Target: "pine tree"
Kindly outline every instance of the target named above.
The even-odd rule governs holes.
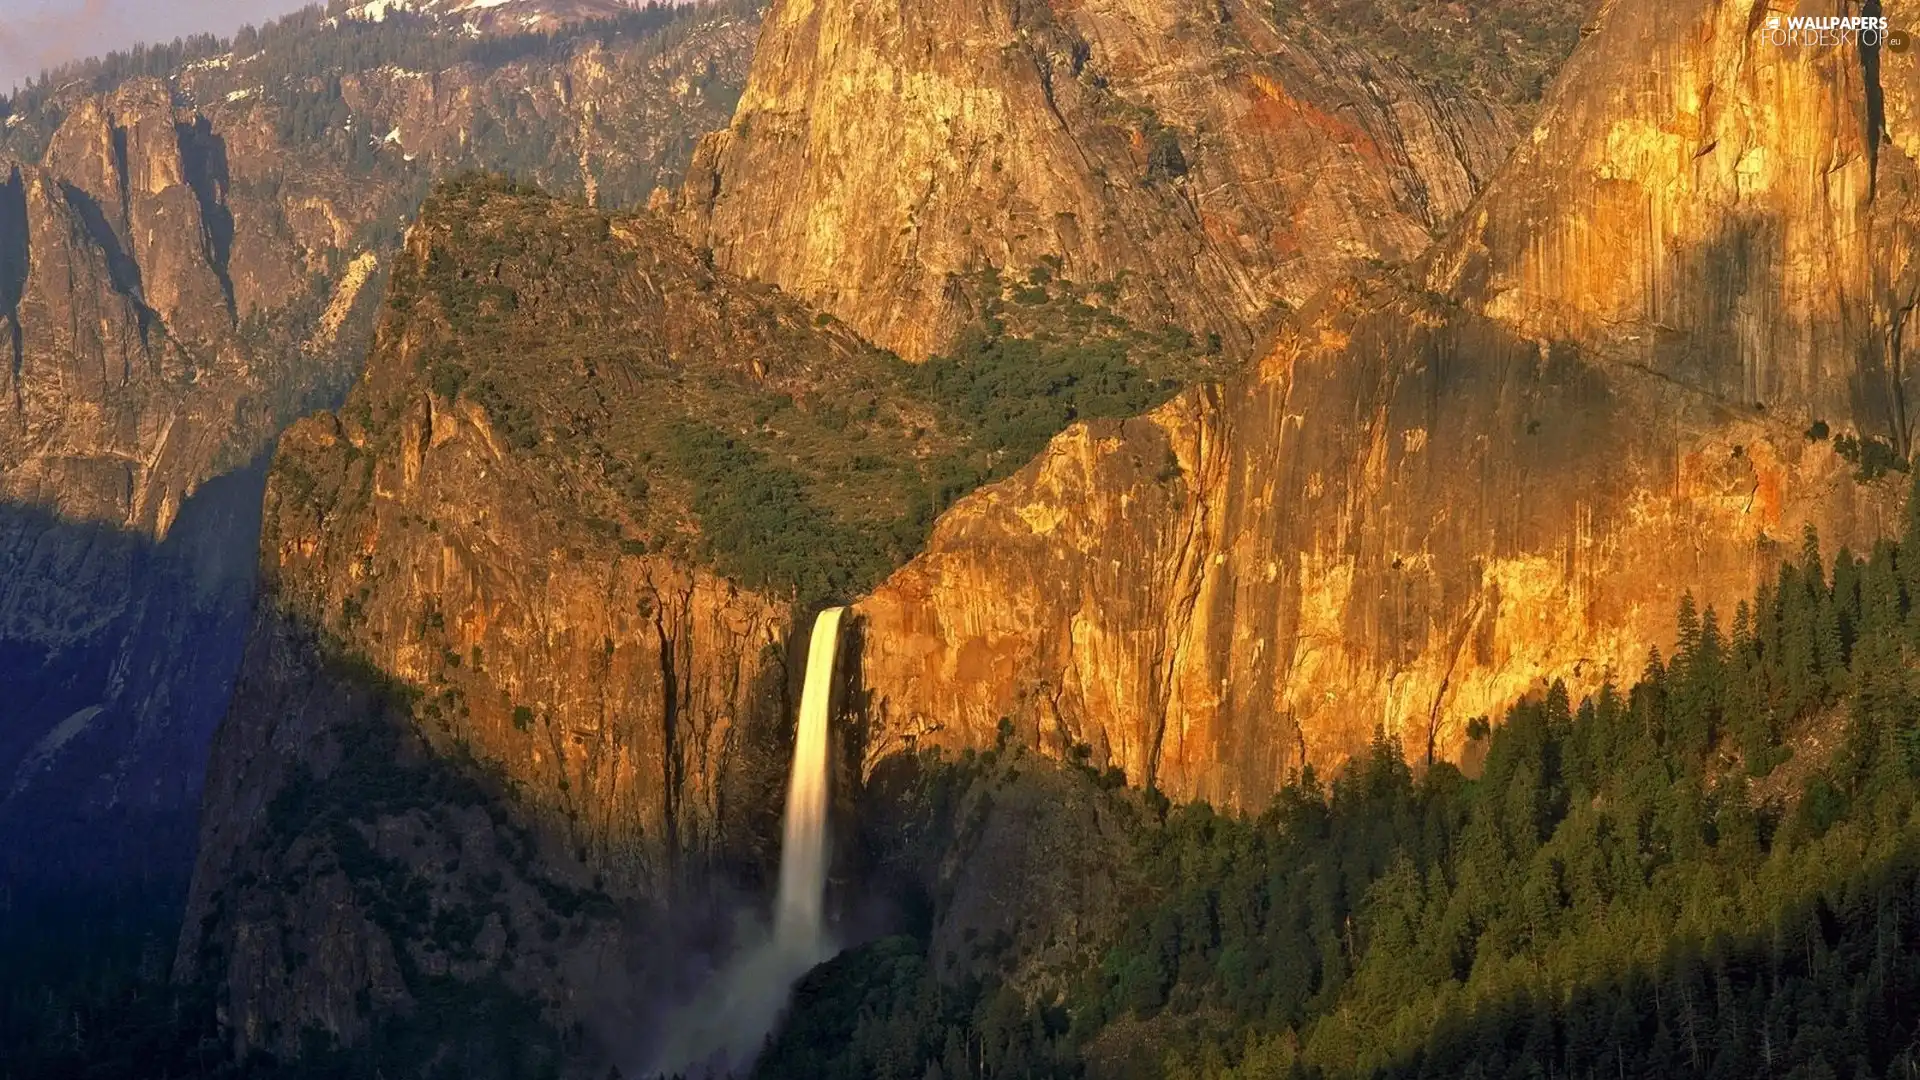
[[[1684,591],[1679,602],[1677,619],[1678,631],[1676,651],[1672,667],[1675,678],[1684,680],[1700,641],[1700,622],[1692,591]]]
[[[1920,467],[1912,470],[1909,494],[1904,510],[1904,526],[1898,550],[1898,569],[1903,584],[1906,610],[1910,612],[1920,607]]]
[[[1799,567],[1803,583],[1810,598],[1826,591],[1826,585],[1823,578],[1824,561],[1821,552],[1817,528],[1811,521],[1804,523],[1802,546]]]
[[[1862,639],[1878,636],[1897,636],[1901,630],[1902,608],[1901,585],[1898,572],[1895,544],[1883,539],[1875,545],[1862,573],[1859,588],[1859,613],[1857,635]]]
[[[1723,705],[1727,693],[1725,648],[1721,635],[1715,610],[1710,605],[1701,617],[1697,640],[1686,668],[1687,683],[1686,706],[1691,715],[1685,719],[1686,745],[1691,753],[1703,755],[1710,749],[1717,737]]]

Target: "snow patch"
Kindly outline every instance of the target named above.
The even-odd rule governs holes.
[[[414,11],[414,6],[411,0],[367,0],[367,2],[348,9],[345,13],[346,18],[375,23],[384,22],[389,13]]]

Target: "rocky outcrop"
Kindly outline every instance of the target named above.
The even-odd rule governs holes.
[[[738,96],[759,27],[752,6],[736,3],[702,21],[692,33],[662,32],[657,39],[603,41],[588,34],[563,57],[517,60],[490,68],[471,63],[440,70],[417,70],[389,65],[351,73],[341,79],[342,97],[352,114],[378,140],[381,154],[450,171],[461,168],[507,169],[552,191],[582,194],[592,204],[619,209],[643,204],[654,191],[678,188],[698,137],[724,121]],[[223,74],[222,86],[248,78],[244,72]]]
[[[340,401],[363,356],[400,228],[429,176],[446,169],[516,166],[611,203],[637,203],[659,184],[676,184],[696,134],[722,121],[738,92],[757,19],[741,4],[493,58],[456,27],[436,43],[432,25],[414,27],[411,54],[459,61],[411,73],[371,55],[366,70],[336,70],[339,29],[314,11],[262,33],[250,52],[200,59],[161,79],[76,78],[13,97],[0,132],[0,677],[11,689],[0,709],[0,874],[17,865],[48,884],[74,873],[156,879],[172,904],[187,872],[206,747],[229,694],[248,620],[268,448],[295,416]],[[292,115],[336,81],[345,122],[312,137]]]
[[[1912,305],[1910,135],[1895,130],[1914,72],[1853,48],[1775,47],[1761,37],[1764,4],[1747,1],[1619,2],[1571,64],[1532,137],[1421,271],[1335,288],[1288,325],[1245,377],[1187,395],[1141,420],[1075,427],[1012,481],[969,498],[943,520],[926,553],[860,604],[876,758],[908,744],[985,745],[1002,717],[1056,751],[1077,743],[1170,794],[1256,808],[1301,764],[1334,765],[1383,728],[1417,758],[1457,758],[1467,745],[1467,723],[1558,677],[1581,689],[1636,673],[1650,645],[1665,645],[1683,588],[1728,611],[1813,524],[1827,543],[1862,546],[1888,530],[1906,478],[1873,476],[1911,446],[1904,330]]]
[[[179,971],[227,988],[226,1019],[240,1048],[292,1049],[305,1025],[363,1046],[375,1017],[425,1001],[443,974],[470,988],[500,982],[558,1026],[602,1020],[592,1009],[634,999],[631,987],[587,994],[606,966],[636,980],[673,958],[673,949],[634,959],[658,924],[633,913],[672,900],[703,914],[736,863],[764,868],[784,775],[792,590],[744,587],[715,572],[691,541],[722,526],[685,477],[675,441],[691,430],[741,430],[732,446],[823,443],[807,414],[848,400],[894,362],[779,293],[713,271],[662,222],[644,214],[610,218],[584,208],[478,181],[442,190],[409,233],[365,373],[342,410],[301,421],[282,438],[269,481],[261,546],[263,589],[233,703],[214,746]],[[418,777],[455,776],[472,819],[444,820],[440,794],[394,802],[354,749],[376,737]],[[468,890],[507,897],[497,914],[518,945],[474,958],[442,932],[442,912],[466,910]],[[849,434],[869,449],[910,458],[914,430],[884,411]],[[432,899],[418,919],[388,917],[379,898],[417,888]],[[446,854],[503,845],[519,854],[509,859]],[[788,395],[786,411],[751,419],[775,393]],[[371,843],[383,861],[356,865],[351,849]],[[823,477],[845,468],[829,454],[811,466]],[[402,1005],[352,1007],[359,992]],[[560,886],[584,892],[578,905],[553,899]]]
[[[745,93],[730,127],[703,140],[688,177],[682,208],[687,233],[728,269],[776,283],[843,319],[877,343],[915,360],[943,350],[972,314],[956,277],[991,266],[1018,271],[1056,257],[1077,281],[1118,281],[1122,310],[1136,321],[1217,333],[1233,353],[1245,355],[1280,312],[1369,261],[1411,259],[1470,201],[1512,142],[1502,106],[1434,90],[1402,68],[1301,23],[1281,34],[1265,5],[1246,2],[958,4],[919,0],[901,5],[781,0],[769,15]]]
[[[40,165],[8,164],[0,211],[12,249],[0,298],[11,347],[0,382],[0,666],[17,692],[5,705],[0,748],[0,862],[54,877],[132,867],[179,883],[206,740],[235,663],[252,573],[235,539],[257,530],[262,463],[253,463],[291,411],[344,383],[357,331],[320,342],[296,319],[277,340],[248,332],[233,301],[297,310],[306,282],[290,293],[281,238],[235,222],[218,134],[192,110],[178,109],[164,83],[139,79],[106,96],[85,98],[65,117]],[[347,322],[358,294],[318,286]],[[149,821],[166,839],[123,824],[97,836],[85,822]]]
[[[219,144],[201,116],[175,108],[165,84],[147,79],[129,84],[107,98],[86,98],[59,128],[41,166],[10,166],[25,266],[12,316],[17,323],[16,354],[0,392],[11,404],[2,427],[10,444],[0,489],[10,501],[46,507],[71,520],[99,522],[164,538],[184,498],[217,471],[247,459],[263,445],[272,421],[248,414],[247,401],[278,392],[299,396],[306,387],[269,385],[293,363],[242,341],[231,300],[236,287],[229,258],[237,244],[221,172],[207,162]],[[318,358],[287,375],[308,385],[342,376]],[[283,284],[283,276],[269,271],[265,283],[243,275],[239,287],[252,297]],[[274,247],[275,236],[240,234],[237,247],[248,253]]]
[[[108,250],[119,288],[150,311],[182,342],[206,348],[231,326],[230,285],[223,283],[233,239],[218,164],[207,159],[218,150],[196,136],[190,113],[176,117],[171,90],[159,80],[136,80],[105,98],[89,97],[61,124],[41,164],[59,177],[90,232],[88,237]]]

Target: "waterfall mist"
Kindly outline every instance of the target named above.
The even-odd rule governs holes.
[[[828,863],[827,834],[831,701],[843,608],[824,609],[816,618],[810,639],[785,811],[780,875],[771,937],[755,919],[740,927],[740,947],[694,999],[667,1017],[664,1048],[646,1074],[723,1075],[749,1067],[786,1005],[793,985],[804,973],[834,953],[824,926],[824,895]]]

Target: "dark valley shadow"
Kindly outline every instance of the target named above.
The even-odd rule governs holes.
[[[69,521],[36,506],[0,505],[0,678],[8,691],[0,705],[0,873],[18,889],[153,879],[185,884],[207,750],[237,667],[252,596],[265,457],[204,484],[185,501],[164,542],[100,524]]]
[[[164,542],[111,526],[67,520],[41,507],[0,504],[0,972],[0,1045],[8,1045],[10,1075],[63,1075],[40,1051],[58,1042],[112,1075],[141,1076],[161,1049],[183,1039],[198,1054],[212,1027],[185,1032],[165,990],[193,863],[200,797],[209,744],[225,705],[241,653],[252,596],[265,463],[263,458],[208,482],[186,499]]]
[[[804,670],[804,633],[780,647],[785,660],[762,664],[728,764],[700,782],[718,784],[721,813],[713,849],[655,850],[666,871],[622,876],[610,862],[632,855],[582,844],[573,817],[501,763],[487,759],[458,723],[436,724],[432,691],[377,668],[266,592],[258,600],[227,714],[216,735],[202,809],[199,861],[174,971],[176,993],[192,995],[220,1017],[191,1027],[223,1032],[225,1052],[262,1076],[416,1075],[430,1066],[465,1077],[511,1078],[623,1068],[649,1059],[667,1015],[753,936],[749,924],[763,921],[774,883],[797,687],[788,676]]]

